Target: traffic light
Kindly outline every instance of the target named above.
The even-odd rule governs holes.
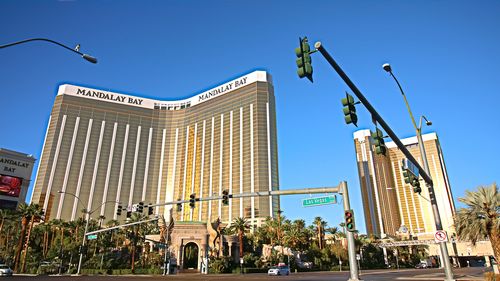
[[[294,49],[297,57],[296,62],[298,69],[297,68],[297,73],[300,78],[304,78],[304,77],[308,78],[312,83],[313,81],[312,75],[313,71],[311,63],[311,58],[310,54],[312,53],[310,50],[310,45],[309,45],[307,37],[303,37],[305,38],[299,38],[299,47]]]
[[[403,170],[403,174],[404,180],[406,184],[411,184],[412,182],[413,175],[407,170]]]
[[[352,209],[348,210],[346,210],[344,214],[345,224],[346,230],[351,232],[354,231],[355,231],[355,227],[354,214]]]
[[[407,169],[403,169],[403,174],[404,180],[406,184],[410,184],[413,188],[414,193],[416,193],[421,194],[422,190],[420,186],[420,183],[417,177]]]
[[[133,211],[127,211],[126,216],[126,218],[131,218],[132,212]]]
[[[142,213],[143,213],[144,207],[144,202],[139,202],[137,206],[137,212]]]
[[[194,193],[190,195],[189,205],[191,208],[195,208],[196,194]]]
[[[121,216],[122,210],[122,205],[118,205],[116,213],[117,216]]]
[[[150,205],[153,205],[151,204],[152,203],[148,204],[148,215],[153,215],[154,211],[154,207]]]
[[[418,194],[422,193],[422,188],[420,187],[420,183],[417,179],[415,185],[413,185],[413,192],[418,193]]]
[[[357,128],[357,122],[358,120],[356,112],[355,104],[357,104],[352,96],[346,92],[346,98],[342,98],[341,101],[342,105],[344,106],[343,111],[346,124],[354,124]]]
[[[222,195],[223,193],[222,204],[224,205],[228,205],[229,203],[229,192],[226,188],[226,190],[223,190]]]
[[[387,147],[386,149],[383,133],[380,129],[376,128],[376,131],[371,134],[372,137],[374,141],[375,149],[376,154],[381,154],[385,156],[386,155]]]
[[[414,193],[416,193],[421,194],[422,190],[420,186],[420,183],[418,179],[416,178],[414,178],[412,182],[413,189]]]
[[[177,203],[177,212],[181,212],[182,210],[182,203]],[[178,200],[177,198],[177,201],[181,201],[180,197]]]

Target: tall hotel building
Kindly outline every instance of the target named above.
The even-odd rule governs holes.
[[[421,195],[414,193],[411,185],[405,183],[402,171],[402,159],[405,158],[403,154],[392,141],[386,144],[388,151],[386,156],[374,154],[373,141],[368,130],[361,130],[354,133],[354,139],[362,197],[363,201],[367,232],[383,238],[387,235],[411,235],[420,239],[434,239],[433,235],[436,230],[435,223],[429,198],[429,194],[425,184],[421,181],[422,190]],[[455,210],[446,168],[440,144],[436,133],[423,134],[423,139],[435,192],[443,229],[449,233],[453,233],[453,217]],[[423,166],[416,136],[401,140],[422,167]]]
[[[51,219],[73,220],[79,217],[83,208],[93,212],[92,218],[121,219],[115,214],[120,201],[125,209],[139,202],[155,204],[175,201],[179,199],[188,200],[193,193],[199,198],[221,195],[223,190],[229,190],[229,194],[278,190],[277,142],[274,92],[270,74],[263,71],[256,71],[184,100],[161,101],[72,85],[61,85],[57,94],[49,122],[31,201],[40,204],[46,211],[46,216]],[[266,196],[251,198],[230,198],[228,207],[221,204],[221,200],[196,202],[194,210],[186,204],[181,212],[173,212],[176,220],[185,221],[212,221],[220,217],[223,222],[229,222],[241,216],[256,224],[268,216],[274,217],[279,207],[279,196]],[[154,211],[167,217],[172,205],[156,206]]]

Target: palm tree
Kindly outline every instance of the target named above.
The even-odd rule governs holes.
[[[144,234],[147,234],[147,225],[143,224],[132,225],[132,234],[130,239],[131,241],[131,269],[133,274],[135,270],[135,257],[136,249],[138,242],[142,239],[138,239],[141,237],[146,235]],[[147,219],[147,216],[144,215],[140,213],[133,213],[131,217],[130,222],[138,222]]]
[[[332,235],[330,239],[331,239],[334,244],[340,236],[339,233],[340,235],[339,229],[336,227],[328,227],[330,228],[326,228],[325,231],[326,232],[330,233]]]
[[[313,223],[316,227],[316,231],[318,239],[318,245],[320,250],[323,249],[323,244],[324,230],[327,225],[327,222],[323,221],[321,217],[317,216],[319,217],[315,217]]]
[[[269,244],[273,246],[274,246],[275,242],[277,239],[277,229],[278,227],[277,220],[275,220],[271,217],[266,217],[266,218],[263,224],[259,227],[257,229],[254,234],[257,243],[262,244]]]
[[[486,186],[479,186],[477,191],[466,191],[466,197],[457,199],[468,207],[459,209],[456,214],[454,219],[455,223],[455,227],[459,239],[469,240],[474,244],[480,239],[489,238],[493,249],[496,260],[500,261],[500,194],[496,182],[488,187]]]
[[[235,219],[229,227],[229,230],[234,233],[238,233],[239,245],[239,255],[241,259],[243,256],[243,237],[246,230],[250,227],[248,223],[244,218],[239,217]]]
[[[28,232],[26,240],[25,247],[22,260],[22,270],[20,271],[24,272],[25,271],[26,263],[26,258],[29,247],[31,234],[34,224],[35,220],[38,220],[43,216],[44,212],[42,208],[39,204],[29,204],[31,205],[27,208],[29,209],[30,220]]]
[[[29,206],[25,203],[21,203],[20,205],[19,203],[17,210],[21,217],[21,229],[14,261],[14,272],[18,272],[19,263],[23,246],[23,243],[26,232],[26,229],[28,225],[29,220],[30,212]]]
[[[2,232],[2,231],[5,219],[6,219],[7,213],[6,215],[7,210],[5,209],[0,209],[0,237]]]
[[[284,241],[286,245],[294,250],[303,251],[309,247],[307,246],[309,239],[309,233],[305,227],[305,221],[300,219],[299,219],[292,222],[288,230],[285,232]]]

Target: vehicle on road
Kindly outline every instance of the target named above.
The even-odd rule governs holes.
[[[417,269],[426,269],[430,267],[426,264],[428,263],[419,263],[414,267]]]
[[[290,268],[286,265],[277,265],[279,266],[274,266],[269,269],[268,271],[268,275],[289,275],[290,273]]]
[[[10,267],[5,264],[0,264],[0,276],[12,276],[13,272],[10,268]]]

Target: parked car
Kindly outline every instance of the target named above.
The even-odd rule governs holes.
[[[418,269],[426,269],[430,267],[426,264],[428,263],[420,263],[416,265],[415,268]]]
[[[268,271],[268,275],[289,275],[290,273],[290,269],[288,266],[284,265],[277,265],[279,266],[274,266],[269,269]]]
[[[12,276],[13,272],[10,268],[10,267],[5,264],[0,264],[0,276]]]

